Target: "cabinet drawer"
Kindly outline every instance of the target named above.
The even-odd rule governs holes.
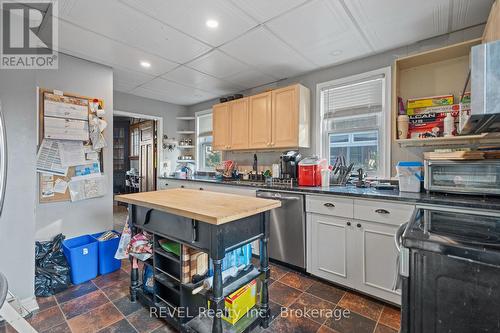
[[[306,211],[320,214],[351,218],[353,217],[353,200],[351,199],[340,198],[332,196],[311,196],[307,195],[306,198]]]
[[[385,223],[395,225],[399,225],[409,221],[415,208],[415,205],[401,204],[392,202],[382,201],[360,200],[354,199],[354,218],[356,219],[375,222]]]

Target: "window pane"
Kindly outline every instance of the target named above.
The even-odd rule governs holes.
[[[330,165],[334,165],[337,159],[337,157],[342,156],[347,156],[347,147],[330,147]]]
[[[334,164],[338,156],[344,156],[347,164],[354,163],[353,170],[354,171],[361,168],[368,172],[373,173],[378,171],[379,164],[378,131],[374,131],[372,132],[357,132],[352,133],[352,138],[347,134],[330,134],[330,145],[329,149],[330,157],[330,164]],[[346,136],[348,141],[338,142],[335,140],[338,138],[345,139]]]
[[[353,140],[354,142],[373,141],[377,141],[378,139],[378,132],[374,131],[375,132],[368,132],[356,134],[353,135],[354,140]]]
[[[349,142],[349,135],[347,134],[342,134],[338,135],[331,135],[330,138],[330,143],[342,143]]]

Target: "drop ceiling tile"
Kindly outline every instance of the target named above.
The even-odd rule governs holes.
[[[252,69],[240,72],[225,78],[229,81],[244,87],[245,89],[249,89],[276,81],[276,79],[268,75],[264,74]]]
[[[488,18],[494,0],[453,0],[452,5],[453,10],[452,13],[452,31],[461,29],[486,22]]]
[[[59,15],[64,19],[86,29],[106,36],[175,62],[184,63],[206,52],[210,49],[207,45],[176,30],[115,0],[86,0],[76,2]],[[82,15],[82,13],[93,13],[90,15]]]
[[[202,72],[213,76],[222,79],[248,69],[248,66],[233,58],[216,49],[207,54],[187,64],[187,66]]]
[[[132,91],[132,93],[138,92],[147,93],[163,98],[162,100],[181,105],[190,105],[217,97],[217,95],[194,88],[185,86],[171,81],[160,78],[157,78],[137,88]]]
[[[341,62],[347,59],[356,58],[371,53],[372,49],[366,42],[342,7],[338,1],[318,0],[320,1],[313,1],[266,23],[270,30],[277,34],[281,39],[285,40],[306,57],[319,66],[326,66]],[[301,21],[301,25],[296,23]]]
[[[262,23],[283,13],[307,1],[305,0],[271,0],[273,1],[265,0],[232,0],[235,4],[245,11],[248,14]]]
[[[222,95],[237,92],[244,88],[233,83],[218,79],[184,66],[182,66],[162,76],[162,78],[179,83],[183,85],[211,92],[218,95]]]
[[[380,0],[350,0],[344,2],[349,10],[376,50],[379,51],[397,47],[449,32],[450,0],[415,1],[413,0],[385,0],[383,5],[380,4]]]
[[[136,49],[94,33],[80,28],[64,21],[59,20],[59,50],[62,52],[113,67],[119,67],[138,71],[150,75],[158,76],[175,68],[177,64],[167,60]],[[143,68],[140,64],[141,61],[147,61],[151,63],[151,68]]]
[[[258,24],[247,15],[228,1],[220,0],[181,0],[119,0],[122,2],[163,22],[172,26],[213,46],[218,46],[242,34]],[[211,29],[206,26],[206,21],[209,19],[217,20],[219,24],[217,28]]]
[[[127,82],[117,81],[119,80],[114,79],[113,82],[113,90],[122,92],[129,93],[137,87],[136,85],[131,84]]]
[[[155,76],[139,72],[126,69],[118,68],[113,68],[113,76],[114,80],[128,84],[135,85],[133,86],[138,86],[147,82],[155,78]]]
[[[278,78],[285,78],[295,76],[311,70],[315,68],[313,64],[306,60],[282,41],[264,28],[259,27],[221,47],[222,51],[234,57],[239,59],[263,72]]]

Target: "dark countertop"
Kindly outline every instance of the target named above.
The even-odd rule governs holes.
[[[297,186],[291,187],[276,187],[249,181],[222,181],[209,177],[197,177],[193,179],[180,179],[173,177],[158,177],[161,179],[168,179],[192,182],[203,182],[215,184],[237,186],[244,186],[267,190],[299,192],[313,194],[321,194],[362,198],[398,201],[402,202],[423,204],[451,206],[461,208],[469,208],[491,210],[496,210],[500,211],[500,197],[490,196],[476,196],[455,194],[433,193],[418,193],[400,192],[397,190],[379,190],[372,188],[358,188],[354,186],[332,186],[328,188],[316,187],[301,187]]]

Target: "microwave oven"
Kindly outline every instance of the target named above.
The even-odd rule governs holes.
[[[429,192],[439,192],[478,195],[500,195],[500,160],[453,161],[449,160],[424,160],[425,169],[424,188]]]

